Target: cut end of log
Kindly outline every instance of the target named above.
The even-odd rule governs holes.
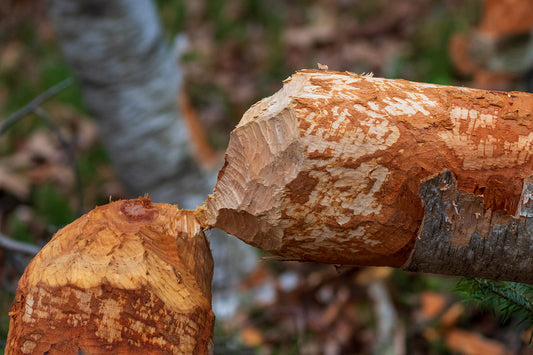
[[[257,247],[288,258],[340,264],[401,266],[405,264],[414,249],[417,235],[426,216],[425,201],[418,195],[421,184],[447,169],[457,181],[457,189],[470,194],[480,201],[482,210],[499,211],[498,215],[519,216],[525,178],[533,175],[532,95],[528,94],[496,92],[386,79],[332,71],[302,70],[286,80],[282,90],[250,107],[231,135],[229,147],[213,193],[196,213],[204,225],[217,227]]]
[[[32,261],[20,281],[12,311],[7,347],[9,353],[34,354],[52,353],[75,354],[79,351],[92,354],[130,354],[136,351],[146,353],[207,353],[212,334],[214,318],[211,308],[211,284],[213,264],[207,240],[191,211],[180,210],[175,206],[151,202],[148,197],[115,202],[97,208],[60,230]]]

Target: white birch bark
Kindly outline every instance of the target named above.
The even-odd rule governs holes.
[[[198,168],[191,156],[186,129],[175,108],[176,94],[182,80],[182,76],[169,48],[165,42],[156,10],[151,0],[79,1],[50,0],[48,9],[56,29],[64,56],[72,67],[79,81],[85,102],[97,121],[102,139],[118,175],[133,197],[149,193],[155,202],[178,202],[182,208],[192,208],[203,200],[208,189],[207,174]]]

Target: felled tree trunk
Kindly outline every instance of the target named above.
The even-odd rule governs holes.
[[[231,136],[224,167],[220,171],[214,193],[195,211],[203,226],[215,226],[257,247],[289,259],[337,264],[386,265],[413,271],[473,276],[533,283],[533,183],[531,179],[533,172],[533,95],[515,92],[505,93],[383,79],[340,72],[304,70],[285,81],[283,88],[274,95],[261,101],[248,110]]]
[[[93,210],[58,232],[29,265],[20,281],[12,311],[6,354],[204,354],[209,352],[215,317],[211,310],[211,282],[213,266],[208,244],[199,225],[190,211],[178,210],[177,206],[152,203],[148,197],[134,200],[119,201]]]

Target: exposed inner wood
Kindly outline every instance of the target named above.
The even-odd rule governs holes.
[[[95,209],[59,231],[54,237],[31,262],[20,281],[12,311],[6,353],[29,354],[78,354],[78,352],[94,354],[116,354],[207,353],[213,332],[214,316],[211,310],[211,282],[213,265],[207,241],[198,223],[190,211],[178,210],[177,206],[152,203],[149,198],[119,201]]]
[[[218,227],[259,248],[294,259],[344,264],[401,266],[405,264],[412,252],[425,215],[426,202],[418,195],[421,184],[446,169],[452,173],[459,193],[472,195],[472,211],[464,211],[454,220],[479,213],[481,218],[493,217],[480,225],[481,233],[463,224],[463,229],[455,229],[451,236],[453,247],[465,246],[473,236],[488,237],[497,225],[498,218],[519,218],[524,182],[533,172],[532,146],[533,142],[533,95],[514,92],[506,93],[384,79],[330,71],[303,70],[298,72],[285,82],[282,90],[250,107],[232,134],[226,154],[226,160],[213,193],[195,212],[204,227]]]

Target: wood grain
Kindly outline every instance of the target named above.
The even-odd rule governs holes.
[[[455,194],[443,204],[445,216],[438,217],[446,228],[440,248],[466,248],[472,238],[490,238],[498,226],[529,217],[526,204],[531,195],[525,182],[533,173],[533,133],[532,129],[533,95],[515,92],[498,92],[385,79],[331,71],[302,70],[286,80],[281,90],[251,107],[233,132],[214,192],[195,213],[204,227],[218,227],[257,247],[288,258],[338,264],[383,265],[408,268],[418,240],[432,238],[437,235],[422,235],[422,225],[431,225],[433,216],[421,189],[424,183],[447,171],[451,173]],[[434,267],[432,272],[445,272],[445,263]],[[489,252],[473,248],[473,257]]]
[[[21,278],[12,311],[6,353],[13,354],[163,354],[206,354],[210,346],[214,322],[214,316],[211,310],[211,282],[213,265],[207,241],[191,212],[178,210],[177,206],[150,202],[149,197],[133,200],[118,201],[95,209],[59,231],[32,261]]]

